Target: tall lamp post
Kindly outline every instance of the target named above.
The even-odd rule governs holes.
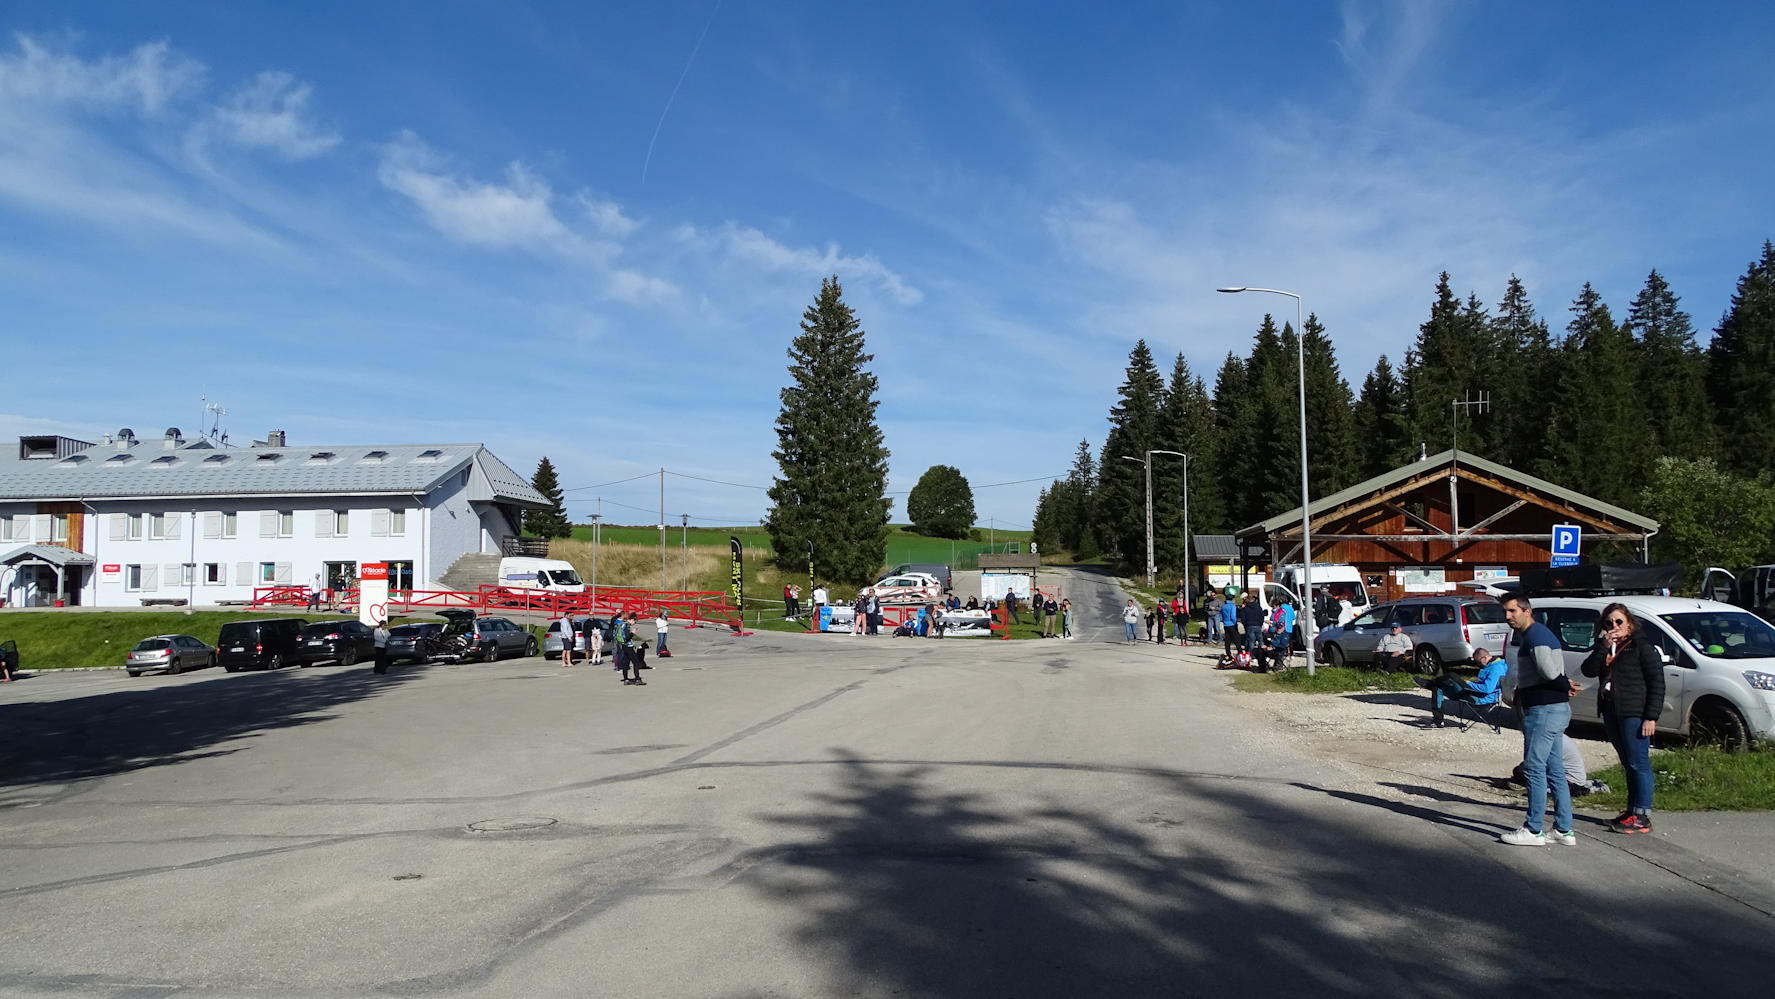
[[[1151,457],[1156,454],[1179,456],[1185,458],[1186,494],[1185,528],[1186,532],[1186,581],[1187,577],[1187,483],[1188,455],[1180,452],[1160,449],[1146,450],[1144,459],[1123,455],[1121,459],[1143,464],[1145,471],[1146,558],[1146,575],[1148,588],[1153,588],[1156,583],[1156,564],[1154,548],[1154,524],[1151,467]]]
[[[1230,294],[1248,292],[1268,293],[1294,298],[1297,308],[1297,321],[1295,325],[1298,353],[1300,452],[1300,500],[1302,508],[1302,533],[1303,593],[1299,595],[1303,605],[1299,611],[1304,622],[1305,652],[1308,675],[1316,675],[1313,644],[1316,633],[1316,623],[1313,616],[1312,561],[1308,474],[1308,451],[1306,431],[1306,386],[1304,368],[1304,323],[1302,319],[1302,300],[1299,294],[1282,290],[1241,286],[1218,287],[1217,292]]]

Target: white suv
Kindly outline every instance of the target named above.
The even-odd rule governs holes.
[[[1614,601],[1625,605],[1638,621],[1643,635],[1660,649],[1665,662],[1665,698],[1658,729],[1740,747],[1753,740],[1775,740],[1775,627],[1745,610],[1713,600],[1637,595],[1613,596],[1548,596],[1531,598],[1534,615],[1557,635],[1565,649],[1566,674],[1588,685],[1573,700],[1573,720],[1600,725],[1596,680],[1582,677],[1581,665],[1597,642],[1596,622],[1603,608]],[[1507,657],[1514,663],[1514,644],[1506,646]]]

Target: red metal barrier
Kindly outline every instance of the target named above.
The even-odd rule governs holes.
[[[596,592],[571,593],[549,590],[514,588],[485,585],[473,592],[444,590],[392,591],[388,603],[390,611],[406,612],[458,608],[482,611],[521,611],[555,616],[574,615],[608,616],[633,612],[651,618],[663,611],[669,619],[687,622],[688,628],[717,623],[746,636],[740,611],[726,602],[724,591],[663,591],[602,587]],[[255,587],[252,607],[306,607],[310,591],[302,586]],[[330,607],[356,607],[358,590],[331,590],[322,592],[323,601]]]

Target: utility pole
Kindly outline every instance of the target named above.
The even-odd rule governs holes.
[[[660,581],[665,586],[666,572],[665,538],[666,530],[664,496],[664,479],[665,471],[663,467],[659,469],[659,512],[658,521],[660,568],[661,574]]]
[[[597,497],[597,512],[593,513],[592,536],[592,602],[594,610],[597,602],[599,550],[601,546],[601,497]]]
[[[689,514],[682,514],[681,535],[681,550],[683,570],[683,591],[688,593],[688,558],[687,533]]]
[[[1154,533],[1154,521],[1151,472],[1151,457],[1155,454],[1164,454],[1182,457],[1185,461],[1185,488],[1187,497],[1187,472],[1189,455],[1178,452],[1161,449],[1153,449],[1145,452],[1144,459],[1123,455],[1121,459],[1143,464],[1145,472],[1146,553],[1146,573],[1147,585],[1150,589],[1156,585],[1156,567]],[[1186,573],[1187,571],[1187,498],[1186,499]],[[1186,576],[1186,596],[1187,594],[1187,574]]]

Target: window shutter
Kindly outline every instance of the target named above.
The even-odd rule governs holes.
[[[165,563],[163,567],[162,575],[165,585],[169,588],[175,588],[182,585],[182,566],[177,563]]]
[[[372,511],[372,536],[379,537],[389,536],[391,515],[390,510],[382,509]]]
[[[220,539],[222,532],[222,526],[223,518],[221,512],[206,512],[203,516],[203,538],[208,539]]]
[[[275,567],[276,577],[277,584],[289,584],[292,580],[292,564],[288,562],[278,562]]]
[[[113,513],[108,516],[109,527],[108,536],[110,541],[124,541],[127,537],[127,524],[128,514]]]
[[[334,533],[334,514],[331,510],[315,511],[315,537],[320,538],[331,538]]]
[[[40,541],[52,540],[52,517],[47,514],[40,514],[35,516],[34,539]]]
[[[163,536],[167,539],[179,539],[181,535],[181,525],[184,519],[183,515],[175,512],[166,514],[164,518],[165,532]]]
[[[235,570],[235,586],[254,586],[252,562],[237,562]]]
[[[277,511],[263,511],[260,515],[260,537],[265,538],[273,538],[277,536],[279,523]]]
[[[140,570],[141,584],[140,589],[146,591],[158,590],[158,568],[153,565],[143,565]]]

